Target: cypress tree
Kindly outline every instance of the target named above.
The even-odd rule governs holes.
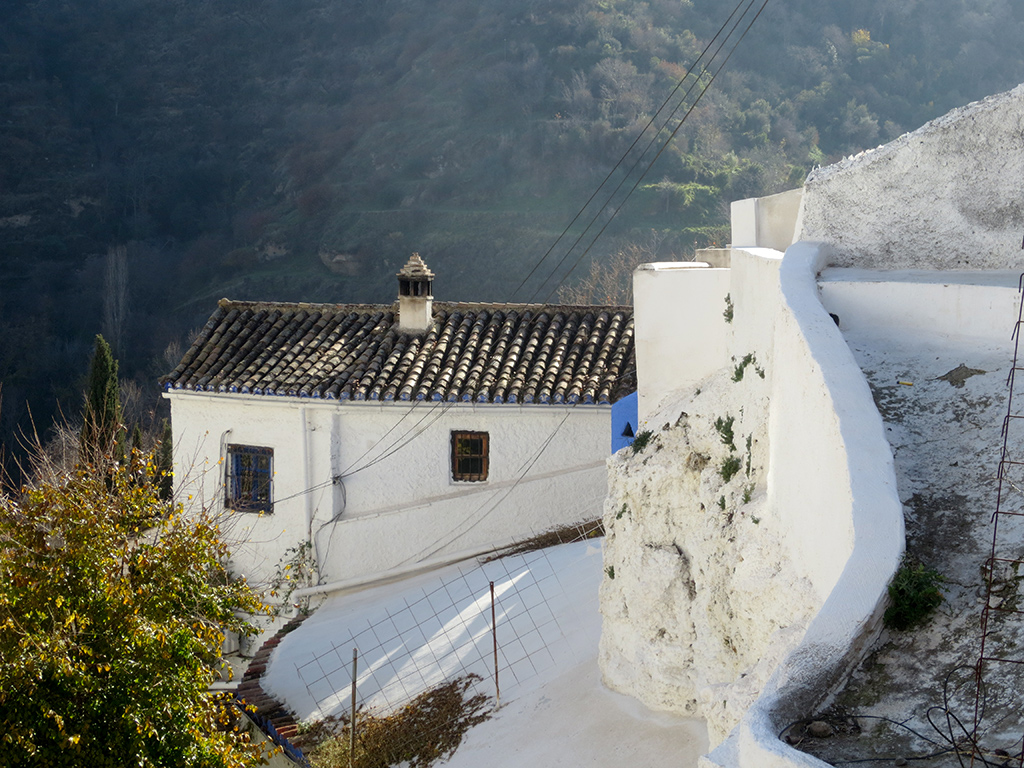
[[[170,422],[165,418],[162,423],[162,430],[160,440],[155,450],[155,459],[158,472],[158,486],[160,498],[168,501],[173,495],[173,464],[172,441],[172,431]]]
[[[97,335],[90,368],[83,412],[83,425],[80,440],[81,455],[84,462],[98,462],[105,457],[119,458],[123,453],[118,381],[118,362],[114,359],[110,346],[101,335]]]

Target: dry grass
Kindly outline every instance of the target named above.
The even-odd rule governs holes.
[[[466,675],[425,692],[394,713],[380,716],[361,711],[356,714],[356,753],[350,763],[351,730],[346,718],[317,723],[295,742],[307,753],[314,768],[384,768],[406,763],[411,768],[426,768],[438,760],[448,758],[454,753],[468,729],[488,719],[490,712],[484,711],[490,698],[482,693],[466,698],[466,693],[478,676]]]
[[[589,539],[598,538],[605,534],[602,518],[592,520],[554,528],[527,539],[516,543],[485,558],[482,562],[489,562],[513,555],[517,555],[550,547]]]

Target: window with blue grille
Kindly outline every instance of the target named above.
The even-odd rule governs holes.
[[[236,511],[269,513],[273,511],[273,448],[239,445],[229,445],[227,449],[226,488],[225,506]]]

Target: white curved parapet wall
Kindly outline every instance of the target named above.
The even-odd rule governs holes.
[[[808,575],[826,599],[796,648],[786,656],[728,740],[702,760],[702,765],[765,768],[826,765],[786,744],[777,737],[785,726],[812,713],[858,661],[879,628],[887,584],[898,565],[904,546],[904,525],[889,443],[866,381],[833,320],[820,303],[816,277],[827,261],[827,250],[815,243],[798,243],[788,248],[779,273],[781,304],[775,327],[773,397],[771,406],[769,487],[779,514],[789,518],[794,558],[806,558]]]
[[[777,734],[790,722],[811,716],[835,690],[881,628],[881,608],[904,547],[903,519],[890,447],[865,377],[819,297],[817,276],[830,254],[817,244],[799,243],[782,253],[765,247],[732,248],[728,268],[650,264],[634,273],[641,427],[650,431],[646,448],[617,454],[609,463],[609,498],[605,506],[605,579],[600,590],[603,619],[600,660],[604,683],[655,708],[704,717],[716,750],[702,759],[705,766],[773,767],[824,764],[778,740]],[[726,478],[719,469],[730,455],[746,453],[745,472]],[[720,431],[726,417],[735,445]]]

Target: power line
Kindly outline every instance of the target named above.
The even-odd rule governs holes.
[[[651,127],[700,64],[700,70],[687,90],[612,191],[608,194],[603,203],[546,278],[542,281],[528,301],[533,301],[545,286],[558,272],[620,191],[661,133],[687,101],[704,76],[709,74],[711,66],[758,0],[739,0],[738,4],[661,106],[590,198],[514,292],[513,297],[536,272],[590,205],[647,131]],[[569,269],[554,286],[544,299],[545,304],[572,273],[607,228],[657,160],[675,137],[685,121],[729,60],[769,1],[765,0],[730,49],[724,61],[705,83],[697,97],[606,222]],[[712,55],[702,63],[709,50],[715,45],[719,41]],[[731,26],[723,38],[722,32]],[[742,7],[742,12],[735,18]]]
[[[551,297],[573,272],[614,219],[664,151],[674,139],[683,125],[729,60],[751,27],[767,4],[768,0],[764,0],[761,7],[737,40],[721,65],[708,80],[669,136],[661,145],[654,156],[601,228],[577,258],[570,268],[552,288],[543,301],[548,302]],[[552,277],[557,274],[576,246],[596,222],[604,208],[591,219],[587,226],[542,284],[538,290]],[[730,37],[734,34],[739,25],[757,0],[749,0],[749,3],[711,57],[709,63],[713,63]],[[710,72],[705,65],[702,70],[670,116],[669,121],[682,106],[702,77]],[[648,148],[656,141],[654,136],[638,159],[630,169],[629,174],[638,166]],[[606,201],[606,207],[628,178],[628,173]],[[669,123],[667,119],[663,128]]]
[[[537,462],[570,416],[574,408],[582,403],[571,403],[562,419],[532,456],[527,458],[521,466],[516,479],[503,495],[492,503],[487,501],[479,505],[476,509],[463,519],[463,523],[474,517],[478,518],[469,527],[460,530],[458,526],[454,526],[428,546],[433,547],[439,544],[436,548],[429,551],[424,550],[416,556],[420,559],[426,559],[437,553],[455,539],[450,539],[442,545],[441,542],[456,532],[461,536],[474,528],[497,509],[519,485]],[[614,381],[620,381],[635,374],[626,373],[615,377]],[[489,502],[492,506],[487,511],[482,512]]]
[[[494,511],[517,487],[547,448],[561,429],[572,412],[573,405],[566,412],[562,419],[540,447],[513,483],[501,497],[494,502],[486,513],[482,513],[488,502],[481,504],[468,516],[464,519],[463,523],[473,517],[478,518],[467,527],[463,528],[462,524],[456,525],[428,546],[434,548],[429,551],[423,551],[416,556],[419,560],[428,559],[439,552],[455,539],[444,541],[454,533],[458,533],[458,538],[472,530]]]
[[[371,467],[395,454],[421,435],[454,406],[455,402],[438,403],[411,428],[404,433],[386,449],[385,453],[351,471],[347,470],[340,477],[349,477]],[[417,430],[420,424],[434,413],[441,406],[440,412],[436,414],[432,420],[421,428]]]
[[[670,103],[692,72],[696,68],[740,8],[746,0],[739,0],[733,11],[690,66],[684,75],[675,86],[617,162],[604,178],[586,202],[580,209],[522,281],[511,294],[512,299],[520,291],[554,250],[603,189],[646,133]],[[660,132],[679,108],[678,104],[663,126],[655,133]],[[646,147],[641,156],[646,152]]]

